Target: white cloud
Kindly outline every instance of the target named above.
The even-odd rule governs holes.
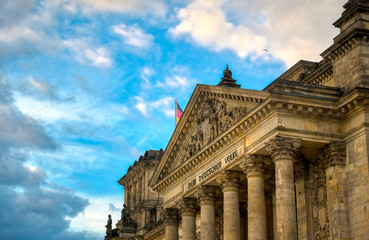
[[[171,87],[172,88],[176,88],[180,87],[181,88],[185,88],[189,85],[189,81],[186,77],[177,75],[175,75],[171,77],[166,77],[165,80],[165,86]]]
[[[142,29],[136,24],[130,26],[123,24],[118,24],[120,25],[116,25],[112,26],[112,30],[117,34],[121,36],[127,44],[131,45],[136,47],[145,48],[151,45],[154,39],[153,35],[145,33],[143,29]]]
[[[217,0],[213,1],[207,0],[197,0],[178,12],[178,17],[181,21],[178,25],[170,30],[173,35],[178,36],[182,34],[188,34],[198,43],[203,46],[211,48],[218,51],[225,49],[230,49],[235,50],[240,57],[245,57],[247,54],[259,52],[257,50],[265,48],[267,42],[265,37],[259,35],[246,26],[240,25],[235,25],[227,20],[222,5],[226,2],[223,0]]]
[[[167,10],[167,6],[164,1],[160,0],[151,1],[143,0],[103,0],[105,1],[97,0],[78,0],[86,6],[91,8],[95,11],[105,11],[118,12],[139,15],[151,15],[158,16],[162,17],[166,15]]]
[[[110,54],[109,50],[105,47],[100,47],[92,46],[92,44],[86,39],[69,39],[63,41],[65,47],[73,52],[77,61],[83,64],[97,66],[95,67],[103,68],[107,68],[112,66],[112,59],[110,58]]]
[[[171,97],[163,97],[157,100],[149,102],[146,101],[142,98],[137,96],[135,97],[136,101],[136,107],[144,116],[148,116],[149,113],[153,111],[160,111],[164,113],[167,117],[172,117],[170,116],[174,115],[169,112],[174,112],[173,108],[174,104],[174,99]]]
[[[111,213],[113,221],[113,226],[115,226],[115,223],[120,219],[121,215],[121,211],[113,211],[109,208],[110,204],[114,205],[116,207],[121,210],[123,203],[123,197],[116,196],[102,197],[95,197],[83,196],[89,199],[89,207],[85,208],[84,213],[79,213],[78,216],[72,219],[71,222],[70,229],[76,231],[87,231],[103,233],[106,231],[105,227],[108,217],[107,215]]]
[[[339,17],[339,13],[343,10],[342,6],[347,0],[338,0],[305,1],[301,2],[293,0],[261,0],[257,1],[247,0],[243,1],[237,0],[196,0],[178,11],[179,24],[169,30],[175,36],[186,35],[200,45],[217,51],[228,49],[235,51],[240,58],[246,57],[270,59],[273,57],[281,59],[289,66],[301,59],[314,60],[320,60],[319,54],[328,47],[338,30],[331,25]],[[269,49],[270,55],[263,52],[264,47]]]
[[[137,101],[136,105],[135,105],[138,110],[144,115],[147,116],[148,112],[146,103],[144,101],[141,97],[137,97],[137,95],[135,98]]]

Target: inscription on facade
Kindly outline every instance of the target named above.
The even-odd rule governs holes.
[[[217,172],[228,164],[229,164],[239,157],[242,153],[243,149],[243,146],[241,146],[236,149],[211,166],[211,167],[199,174],[186,184],[184,186],[184,190],[187,191],[206,179],[210,176]]]

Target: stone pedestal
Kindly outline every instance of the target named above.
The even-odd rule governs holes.
[[[196,194],[200,201],[201,227],[201,235],[200,239],[214,240],[218,239],[216,237],[215,212],[214,205],[216,196],[215,191],[216,193],[216,187],[210,186],[200,186]]]
[[[196,199],[192,198],[183,198],[182,200],[178,202],[179,207],[180,205],[180,210],[182,218],[182,240],[195,240],[196,238],[196,209],[197,211],[196,203]]]
[[[239,197],[239,193],[238,189],[239,185],[239,180],[241,175],[240,172],[227,170],[218,178],[218,182],[220,182],[223,193],[224,199],[223,198],[224,208],[224,240],[240,240],[240,216]]]
[[[179,217],[178,210],[176,209],[165,209],[163,216],[163,219],[165,227],[165,239],[168,240],[178,240],[178,223]]]
[[[249,239],[258,240],[266,240],[267,236],[266,223],[266,209],[265,200],[264,177],[264,162],[269,159],[265,157],[260,155],[247,155],[244,161],[240,165],[243,169],[246,174],[247,178],[248,188],[247,187],[248,193],[248,235]]]
[[[284,239],[293,240],[297,239],[296,211],[295,200],[294,178],[293,167],[294,156],[298,147],[300,146],[301,140],[278,136],[267,143],[267,149],[270,153],[275,164],[276,192],[276,210],[277,232],[276,239]]]

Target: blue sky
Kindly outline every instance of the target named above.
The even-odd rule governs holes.
[[[262,89],[300,59],[320,61],[319,54],[327,48],[338,31],[331,25],[341,14],[344,0],[299,1],[289,0],[191,0],[156,1],[140,0],[16,0],[0,0],[0,217],[0,239],[101,239],[105,231],[106,215],[111,212],[115,223],[119,217],[123,201],[123,190],[116,182],[125,174],[128,166],[147,150],[165,148],[174,129],[174,101],[175,97],[184,109],[197,83],[216,85],[228,63],[234,77],[243,88]],[[261,50],[268,48],[269,53]]]

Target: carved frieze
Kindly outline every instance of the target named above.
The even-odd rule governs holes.
[[[246,107],[234,106],[224,101],[221,101],[215,98],[207,98],[204,102],[198,115],[196,119],[195,127],[193,129],[188,139],[188,143],[185,147],[185,154],[184,161],[188,159],[201,149],[204,146],[216,138],[220,134],[226,130],[242,117],[246,114]]]
[[[324,164],[322,161],[318,161],[318,162],[311,165],[311,198],[313,222],[314,235],[314,239],[329,239],[329,223],[327,203],[327,198],[326,177],[324,168]]]

